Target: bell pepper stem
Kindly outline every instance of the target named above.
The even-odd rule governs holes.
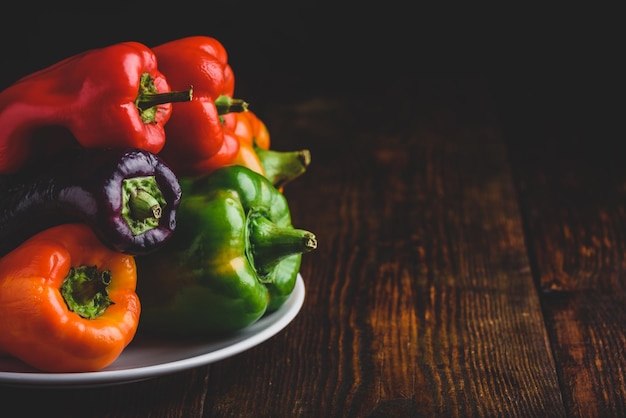
[[[309,150],[305,149],[297,151],[291,151],[283,152],[269,149],[265,149],[255,146],[254,149],[262,164],[265,175],[277,189],[283,188],[288,183],[306,172],[311,160],[311,155]]]
[[[151,108],[165,103],[186,102],[191,101],[193,97],[193,89],[191,88],[187,90],[166,92],[162,93],[145,93],[139,96],[138,97],[135,103],[139,110],[143,112]]]
[[[232,112],[243,112],[247,111],[248,107],[248,103],[243,100],[239,99],[235,99],[225,95],[220,95],[214,102],[220,116]]]
[[[277,225],[258,212],[253,210],[248,217],[248,239],[250,246],[250,252],[249,257],[251,257],[258,274],[264,276],[270,273],[274,266],[286,257],[297,254],[307,253],[317,248],[317,240],[314,234],[305,230],[288,227],[281,227]]]
[[[124,179],[122,187],[122,194],[123,200],[122,215],[134,235],[138,235],[158,226],[162,213],[163,207],[167,204],[160,190],[157,182],[154,176],[146,176]]]
[[[113,303],[108,295],[107,288],[111,281],[111,272],[108,270],[100,270],[95,266],[85,266],[71,267],[61,286],[60,290],[68,309],[84,318],[90,319],[94,319],[103,314],[106,309]]]
[[[135,100],[135,104],[140,114],[142,121],[147,124],[152,123],[156,121],[157,106],[165,103],[184,102],[191,101],[193,96],[193,88],[187,90],[181,91],[159,92],[154,84],[154,80],[149,73],[142,73],[140,80],[140,84],[138,94]]]
[[[134,219],[146,219],[151,218],[160,219],[162,214],[162,209],[158,202],[148,191],[141,189],[133,189],[129,198],[129,202],[130,210]]]

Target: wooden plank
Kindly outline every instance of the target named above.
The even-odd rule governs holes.
[[[506,134],[511,144],[511,159],[514,165],[531,255],[543,294],[542,303],[554,351],[568,416],[575,417],[626,416],[626,358],[622,352],[626,342],[626,297],[625,293],[626,247],[626,168],[623,163],[624,145],[613,140],[623,136],[623,129],[613,131],[612,113],[604,94],[597,94],[612,83],[608,80],[594,80],[593,88],[579,80],[576,84],[544,82],[508,91],[507,112],[503,117],[507,124]]]
[[[465,83],[446,90],[447,83],[426,84],[388,110],[387,104],[360,97],[352,101],[313,100],[290,107],[273,108],[261,113],[268,123],[277,150],[310,146],[313,157],[311,169],[286,190],[295,223],[317,233],[320,248],[304,259],[302,271],[308,289],[302,313],[283,335],[236,358],[211,366],[210,404],[225,415],[256,411],[267,416],[525,416],[565,416],[538,299],[528,263],[516,197],[507,164],[505,148],[490,118],[489,101],[481,84],[465,91]],[[237,393],[250,393],[246,399],[234,399],[226,393],[236,383]],[[248,383],[240,379],[256,364],[255,375]]]
[[[207,385],[207,367],[202,367],[158,378],[119,385],[96,387],[58,388],[52,387],[34,388],[0,387],[0,400],[11,416],[30,417],[41,416],[71,418],[92,417],[196,417],[202,416]]]

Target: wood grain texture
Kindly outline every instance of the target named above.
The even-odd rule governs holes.
[[[502,110],[493,86],[476,79],[405,79],[359,93],[311,96],[288,102],[272,95],[254,109],[270,128],[274,150],[310,149],[313,160],[308,172],[285,188],[295,226],[316,233],[319,248],[303,257],[301,272],[307,289],[303,308],[291,324],[265,343],[223,361],[177,374],[119,386],[80,389],[76,391],[0,388],[2,405],[48,416],[59,416],[138,417],[584,417],[625,415],[624,360],[624,205],[626,173],[616,156],[598,170],[599,155],[590,160],[580,159],[580,147],[558,154],[555,139],[551,157],[542,147],[550,136],[562,139],[561,125],[529,124],[542,114],[514,118]],[[505,103],[508,112],[521,110],[521,104]]]
[[[501,115],[509,128],[505,133],[511,137],[511,156],[527,232],[530,253],[542,291],[541,300],[554,353],[568,416],[573,417],[617,417],[626,415],[626,359],[623,348],[626,342],[625,239],[626,168],[623,163],[624,144],[613,139],[623,136],[623,128],[615,129],[617,120],[612,117],[615,110],[604,98],[606,92],[613,91],[606,80],[596,80],[598,92],[557,84],[550,89],[542,83],[549,101],[536,101],[517,89],[509,90],[508,98],[516,97],[520,105],[533,103],[534,117],[529,120],[523,116],[522,106],[508,106],[511,112]]]
[[[388,411],[409,416],[563,416],[563,409],[538,302],[538,298],[528,263],[515,195],[506,162],[506,151],[496,131],[490,130],[488,109],[473,106],[468,116],[465,100],[482,99],[452,86],[451,91],[420,90],[416,105],[389,115],[375,102],[308,102],[291,109],[272,109],[268,122],[275,132],[275,145],[310,144],[313,157],[311,170],[285,191],[292,204],[294,222],[317,232],[321,247],[304,262],[303,271],[309,289],[298,330],[304,358],[315,359],[312,368],[299,371],[299,380],[285,386],[296,386],[292,404],[298,406],[302,416],[382,416]],[[299,398],[297,392],[302,390],[308,397]],[[336,110],[350,107],[349,113]]]

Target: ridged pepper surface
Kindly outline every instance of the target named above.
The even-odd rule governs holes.
[[[244,101],[232,98],[235,86],[234,72],[228,62],[227,51],[217,39],[206,36],[191,36],[170,41],[152,48],[157,58],[160,71],[164,74],[173,89],[183,86],[193,85],[193,99],[189,102],[173,103],[172,115],[165,129],[167,141],[160,155],[179,176],[201,176],[232,162],[239,150],[239,142],[232,131],[228,126],[234,126],[234,113],[247,110],[247,105]]]
[[[0,92],[0,174],[15,173],[33,161],[50,159],[69,148],[78,146],[91,148],[122,147],[138,148],[157,154],[165,144],[165,126],[171,115],[173,101],[191,101],[192,93],[189,83],[180,92],[172,92],[169,84],[158,68],[155,55],[147,46],[138,42],[125,42],[86,51],[70,57],[20,79]]]
[[[55,226],[34,236],[0,259],[0,349],[39,370],[50,372],[87,372],[101,370],[115,361],[134,337],[137,329],[141,308],[136,292],[137,273],[134,258],[110,249],[103,245],[88,225],[78,223]]]
[[[243,166],[235,165],[222,167],[203,177],[180,180],[183,193],[179,207],[177,228],[173,236],[159,251],[137,258],[138,278],[138,294],[142,301],[142,314],[139,331],[158,335],[209,336],[245,328],[260,319],[265,313],[274,311],[283,305],[294,289],[303,254],[317,248],[317,239],[311,232],[293,227],[287,200],[265,177]]]

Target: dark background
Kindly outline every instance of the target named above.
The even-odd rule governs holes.
[[[620,136],[623,102],[623,75],[621,29],[615,10],[562,8],[556,9],[457,7],[438,10],[392,1],[367,7],[329,2],[252,3],[232,1],[212,4],[173,2],[169,5],[129,2],[118,12],[104,11],[80,13],[73,9],[6,16],[0,39],[4,57],[0,74],[0,88],[4,88],[18,78],[81,51],[130,40],[153,46],[184,36],[205,35],[216,37],[226,47],[236,78],[236,96],[245,98],[262,117],[268,102],[303,100],[316,95],[353,95],[363,99],[377,100],[395,94],[411,95],[416,81],[454,82],[467,78],[482,78],[489,85],[507,124],[520,123],[525,118],[545,118],[553,122],[577,120],[575,125],[568,123],[576,138],[584,131],[603,132],[596,137],[603,140]],[[572,138],[572,145],[582,142]]]

